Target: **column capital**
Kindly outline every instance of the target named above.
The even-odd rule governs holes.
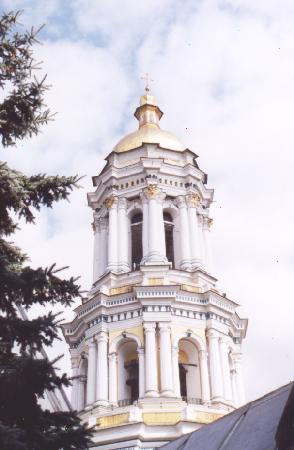
[[[107,229],[108,225],[108,219],[100,217],[95,217],[94,215],[94,222],[93,220],[92,226],[94,233],[99,232],[103,229]]]
[[[162,203],[166,196],[166,194],[160,190],[160,188],[156,185],[158,184],[150,184],[144,189],[143,194],[143,198],[145,195],[145,198],[149,201],[153,199],[155,199],[157,202]]]
[[[126,198],[122,197],[121,196],[118,200],[118,209],[122,209],[126,210],[128,205],[128,200]]]
[[[145,354],[145,350],[144,347],[138,347],[137,352],[139,356],[139,357]]]
[[[98,343],[102,342],[106,342],[107,344],[108,340],[108,336],[106,332],[103,331],[99,332],[96,336],[96,340]]]
[[[145,333],[150,332],[155,332],[156,324],[155,322],[145,322],[143,325],[143,326]]]
[[[176,203],[179,208],[185,208],[187,205],[185,196],[178,196],[176,199]]]
[[[210,330],[207,330],[206,334],[209,339],[219,339],[220,337],[218,333],[214,330],[212,329],[208,329]]]
[[[149,184],[145,190],[144,188],[144,192],[146,196],[148,199],[152,199],[157,198],[160,192],[160,190],[157,185],[158,184]]]
[[[171,327],[170,328],[170,324],[165,322],[160,322],[158,323],[158,327],[161,333],[162,332],[169,332]]]
[[[111,208],[115,209],[117,206],[118,202],[118,198],[112,195],[108,197],[104,200],[104,203],[107,209],[111,209]]]
[[[199,194],[197,193],[188,193],[190,194],[186,195],[186,202],[189,208],[195,208],[200,205],[199,204],[201,199]]]
[[[140,193],[140,198],[142,202],[142,204],[148,204],[148,200],[149,200],[145,192],[144,191]]]
[[[93,338],[91,338],[87,343],[89,348],[92,348],[96,346],[96,340]]]
[[[224,345],[229,346],[229,343],[227,338],[223,336],[221,337],[220,338],[220,344]]]
[[[79,365],[79,361],[78,357],[71,357],[71,365],[72,369],[78,369]]]
[[[242,353],[240,352],[231,352],[231,357],[234,363],[241,363],[242,361]]]
[[[210,230],[210,227],[211,229],[213,223],[213,219],[207,216],[203,216],[203,224],[205,229]]]

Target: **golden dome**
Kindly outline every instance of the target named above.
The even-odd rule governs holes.
[[[136,131],[129,134],[120,140],[113,149],[114,152],[119,153],[125,152],[142,146],[145,143],[158,144],[160,147],[176,151],[184,151],[186,148],[176,136],[167,131],[160,129],[159,125],[159,121],[163,114],[157,105],[154,97],[147,92],[140,100],[140,105],[136,110],[134,114],[139,122],[139,129]]]

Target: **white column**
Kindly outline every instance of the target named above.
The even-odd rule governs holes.
[[[158,397],[158,379],[157,356],[157,349],[155,331],[155,323],[144,323],[145,339],[145,379],[146,397]]]
[[[243,380],[242,367],[241,363],[242,359],[242,354],[238,352],[239,353],[232,353],[232,358],[235,370],[235,378],[236,388],[238,400],[238,406],[244,405],[245,401],[244,383]]]
[[[77,358],[71,358],[72,373],[72,377],[77,377],[72,380],[71,397],[71,404],[74,410],[78,410],[79,404],[79,380],[78,376],[79,374],[79,370]]]
[[[212,401],[217,401],[223,398],[223,390],[222,386],[223,386],[221,366],[219,347],[219,337],[216,333],[211,330],[208,331],[209,348],[210,364],[211,386]]]
[[[221,361],[223,378],[224,396],[225,400],[230,401],[232,401],[232,389],[230,372],[229,361],[229,350],[228,345],[225,339],[221,337],[220,341],[220,345]]]
[[[213,269],[212,264],[212,258],[210,240],[210,235],[209,237],[210,232],[210,228],[212,224],[212,219],[207,217],[203,217],[203,241],[204,257],[205,259],[204,264],[204,268],[210,273],[211,273]]]
[[[139,369],[139,397],[140,399],[145,397],[145,353],[144,348],[138,348]]]
[[[157,202],[157,206],[158,224],[158,229],[160,244],[160,252],[164,261],[164,262],[168,263],[166,256],[166,249],[165,230],[163,216],[163,203],[165,196],[166,195],[161,192],[160,193],[156,198]]]
[[[117,354],[112,352],[109,356],[109,401],[112,405],[116,405],[117,403],[117,388],[118,384],[117,373]]]
[[[235,368],[232,368],[231,371],[231,379],[232,387],[233,403],[235,407],[238,407],[240,403],[239,401],[237,389],[236,375],[236,371]]]
[[[209,403],[211,399],[210,388],[209,380],[208,363],[208,355],[206,351],[202,349],[199,353],[200,374],[201,378],[201,388],[202,402],[205,403]]]
[[[172,351],[173,374],[173,385],[175,396],[179,398],[181,397],[180,386],[179,367],[179,351],[178,346],[173,346]]]
[[[87,383],[87,398],[86,402],[88,406],[94,403],[95,399],[96,376],[96,344],[95,340],[91,339],[88,344],[88,362]]]
[[[189,232],[190,241],[191,245],[191,262],[192,268],[195,268],[201,266],[201,246],[199,236],[197,211],[196,210],[200,200],[200,197],[196,194],[190,194],[186,196],[188,208]]]
[[[85,396],[86,380],[86,375],[81,375],[80,373],[80,377],[78,387],[78,401],[77,410],[80,411],[84,409],[85,407],[86,400]]]
[[[100,243],[99,256],[100,262],[99,266],[100,270],[100,274],[98,275],[102,276],[105,272],[107,268],[108,260],[107,262],[108,248],[108,225],[109,223],[108,219],[104,218],[100,218],[99,222],[100,230]]]
[[[170,331],[170,326],[166,323],[159,323],[160,341],[160,363],[161,385],[161,395],[167,397],[173,397],[174,395],[173,389],[172,368],[171,340]]]
[[[118,202],[118,267],[119,271],[126,272],[130,270],[128,258],[128,240],[129,236],[127,210],[127,200],[124,198],[120,198]]]
[[[108,245],[108,264],[107,269],[115,272],[117,271],[118,261],[118,213],[117,209],[118,199],[115,197],[110,197],[105,200],[105,204],[109,211],[109,222]]]
[[[143,217],[142,238],[143,257],[143,261],[145,261],[147,257],[149,252],[148,239],[148,230],[149,226],[148,213],[148,199],[145,195],[141,195],[141,197],[143,208]]]
[[[179,208],[180,234],[181,252],[181,260],[180,265],[181,269],[185,270],[191,268],[191,255],[190,248],[191,246],[189,236],[189,227],[187,209],[187,205],[184,197],[180,195],[177,199],[177,203]]]
[[[162,205],[164,194],[160,191],[156,185],[149,185],[146,190],[145,194],[148,199],[148,253],[146,261],[150,262],[154,262],[167,263],[165,245],[164,225],[163,218],[163,212]]]
[[[97,337],[97,350],[98,348],[97,357],[97,379],[96,398],[97,404],[102,405],[106,405],[108,402],[108,372],[107,349],[107,334],[104,332],[100,332]]]
[[[94,221],[92,225],[93,226],[94,236],[93,267],[93,284],[99,278],[101,270],[100,267],[101,263],[100,254],[100,240],[101,232],[99,223],[99,219],[95,218],[95,215],[94,217]]]

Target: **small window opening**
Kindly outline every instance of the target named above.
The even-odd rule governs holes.
[[[139,212],[134,215],[131,220],[131,232],[132,254],[132,269],[137,271],[139,267],[143,256],[142,239],[142,230],[143,216],[141,212]]]
[[[174,267],[174,242],[173,237],[174,225],[172,217],[170,213],[166,211],[163,213],[164,225],[165,233],[166,253],[167,260],[172,263],[172,267]]]

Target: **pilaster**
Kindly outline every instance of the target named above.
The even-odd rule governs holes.
[[[182,270],[191,270],[191,249],[190,234],[188,218],[187,206],[186,201],[184,196],[178,196],[177,199],[177,204],[179,209],[180,221],[180,233],[181,253],[181,257],[180,266]]]
[[[92,405],[94,403],[95,399],[96,377],[96,361],[97,357],[96,342],[93,338],[88,342],[88,361],[87,384],[87,397],[86,402],[88,407]]]
[[[158,324],[159,329],[160,345],[160,363],[161,385],[161,395],[165,397],[173,397],[174,395],[173,389],[172,368],[171,340],[170,329],[170,325],[164,322]]]
[[[145,379],[146,397],[158,397],[158,378],[157,357],[157,353],[156,338],[155,333],[156,323],[149,322],[144,324],[145,340]]]

